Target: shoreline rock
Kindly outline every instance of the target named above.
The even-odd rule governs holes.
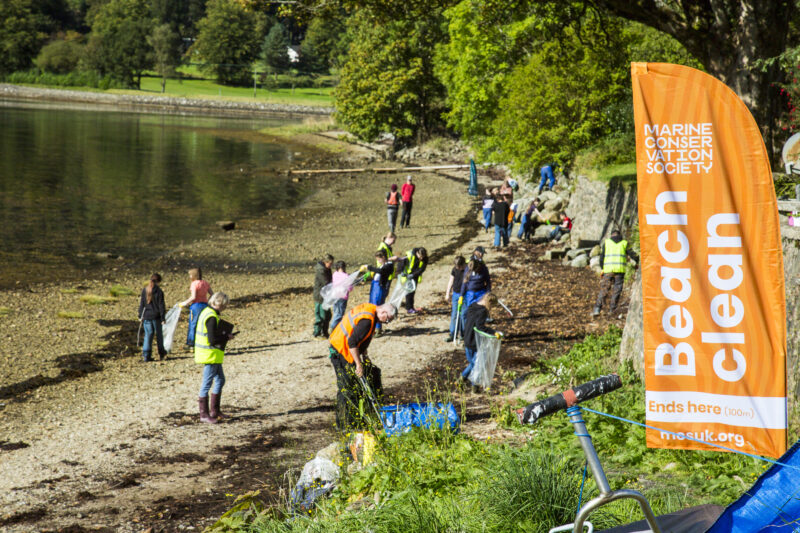
[[[0,84],[0,99],[17,99],[48,102],[66,102],[77,104],[101,105],[130,110],[176,114],[197,114],[210,112],[227,115],[242,116],[258,116],[280,114],[331,115],[335,110],[330,107],[237,101],[163,96],[159,95],[142,95],[120,94],[22,86],[9,84]]]

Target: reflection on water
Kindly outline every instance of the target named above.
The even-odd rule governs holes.
[[[0,109],[0,231],[4,245],[0,255],[0,283],[48,278],[62,268],[85,268],[99,251],[136,258],[157,254],[177,242],[198,237],[218,220],[257,216],[271,208],[291,206],[303,195],[287,178],[268,174],[263,170],[284,165],[293,157],[292,147],[249,140],[253,130],[297,121],[289,118],[234,119],[60,109],[3,103]]]

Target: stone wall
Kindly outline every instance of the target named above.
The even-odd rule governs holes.
[[[599,241],[608,236],[614,227],[619,228],[625,236],[630,235],[630,230],[636,223],[638,214],[637,199],[635,184],[625,184],[621,181],[616,179],[607,182],[589,179],[583,176],[578,176],[573,182],[574,190],[566,210],[569,216],[573,218],[572,242],[575,246],[580,241]]]

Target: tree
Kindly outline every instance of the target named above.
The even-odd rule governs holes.
[[[156,71],[162,77],[161,86],[163,94],[165,91],[166,81],[168,76],[175,76],[177,67],[181,61],[180,47],[181,43],[179,35],[172,29],[168,23],[158,25],[154,28],[152,33],[148,38],[148,42],[153,49],[154,66]]]
[[[291,63],[288,51],[290,43],[288,31],[281,23],[276,22],[271,28],[264,41],[262,49],[262,56],[265,62],[272,70],[275,74],[286,70],[290,67]]]
[[[413,140],[420,143],[445,127],[443,119],[445,90],[434,74],[432,57],[435,44],[444,40],[442,9],[428,9],[428,16],[388,20],[376,17],[363,10],[350,19],[351,44],[346,61],[340,72],[341,80],[335,92],[337,118],[353,133],[361,139],[372,140],[384,131],[394,135],[396,145],[400,146]]]
[[[80,35],[70,32],[67,39],[58,39],[49,43],[43,47],[35,59],[35,63],[38,68],[44,71],[63,74],[76,70],[84,54],[84,47],[80,42]]]
[[[300,46],[300,57],[303,69],[308,72],[319,73],[328,71],[331,67],[338,67],[339,58],[345,55],[347,48],[345,18],[340,16],[318,16],[312,19],[308,27],[304,38]]]
[[[29,68],[33,59],[36,55],[45,39],[45,35],[41,33],[39,28],[41,20],[30,8],[30,2],[23,0],[1,0],[0,5],[0,73],[6,73]]]
[[[155,21],[150,17],[149,7],[146,0],[111,0],[99,9],[92,22],[92,33],[90,47],[94,56],[94,65],[103,73],[109,73],[127,85],[140,88],[141,73],[152,65],[152,49],[147,40]]]
[[[204,71],[215,75],[219,83],[232,84],[247,84],[252,78],[252,64],[258,57],[260,40],[259,29],[260,17],[247,10],[237,0],[211,0],[206,7],[206,16],[197,23],[198,36],[193,48],[205,63]]]
[[[700,60],[709,73],[717,77],[732,88],[750,109],[761,128],[769,154],[776,155],[777,120],[781,113],[781,99],[776,86],[784,79],[777,63],[770,64],[765,68],[757,68],[759,61],[776,57],[783,53],[789,43],[790,25],[798,11],[794,0],[720,0],[712,2],[700,2],[696,0],[677,0],[666,2],[655,0],[587,0],[587,4],[603,8],[619,16],[645,24],[673,36],[692,54]]]

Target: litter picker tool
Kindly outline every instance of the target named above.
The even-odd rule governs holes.
[[[503,302],[503,301],[498,299],[498,303],[502,306],[509,315],[511,317],[513,317],[514,316],[512,312]]]
[[[457,309],[457,313],[455,325],[455,329],[453,337],[453,345],[457,347],[457,338],[459,330],[459,326],[461,321],[460,316],[461,318],[461,305],[459,305]]]
[[[363,376],[357,376],[360,383],[366,394],[368,400],[382,425],[383,425],[383,421],[380,414],[380,410],[378,406],[378,401],[372,389],[364,378]]]

